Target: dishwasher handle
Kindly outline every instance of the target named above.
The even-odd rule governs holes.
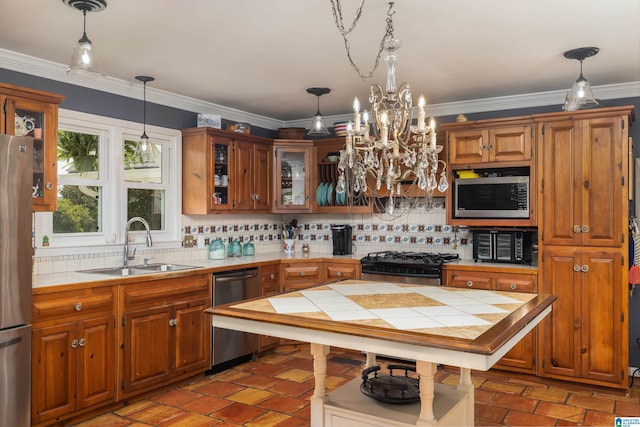
[[[219,275],[214,275],[215,279],[215,283],[218,284],[239,280],[245,280],[259,276],[257,270],[251,270],[249,271],[241,271],[228,273],[224,273]]]

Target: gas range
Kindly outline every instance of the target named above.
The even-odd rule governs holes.
[[[459,255],[454,253],[405,252],[401,251],[383,251],[370,253],[361,260],[362,280],[389,281],[394,281],[404,283],[410,283],[430,285],[440,285],[442,276],[442,264],[459,259]]]

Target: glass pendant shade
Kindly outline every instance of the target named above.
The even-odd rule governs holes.
[[[85,33],[74,48],[70,65],[67,69],[67,73],[84,74],[92,74],[104,77],[105,75],[102,71],[98,60],[92,48],[92,43]]]
[[[104,77],[105,75],[102,71],[91,41],[88,37],[86,31],[86,16],[87,12],[98,12],[104,10],[107,6],[106,0],[62,0],[66,5],[82,12],[83,14],[83,32],[82,36],[78,41],[73,51],[71,61],[66,71],[70,74],[89,75]]]
[[[319,104],[320,96],[321,96],[330,92],[330,88],[318,87],[313,87],[311,88],[307,88],[307,92],[316,96],[317,98],[317,111],[315,115],[312,120],[310,128],[306,135],[313,136],[322,136],[329,135],[330,131],[328,129],[324,118],[320,112]]]
[[[595,47],[584,47],[574,49],[564,52],[564,57],[568,59],[575,59],[580,61],[580,73],[579,77],[573,85],[571,89],[567,94],[563,108],[564,111],[572,111],[590,108],[600,105],[594,96],[590,84],[583,76],[582,71],[583,60],[587,58],[595,55],[599,52],[599,48]]]
[[[312,120],[311,124],[310,129],[307,134],[312,136],[317,135],[315,136],[322,135],[326,135],[330,134],[325,121],[324,117],[318,111]]]
[[[149,138],[146,133],[146,86],[147,82],[154,81],[154,77],[144,76],[136,76],[135,78],[139,81],[143,82],[143,132],[137,144],[135,154],[136,160],[143,165],[145,165],[154,162],[155,158],[152,145]]]

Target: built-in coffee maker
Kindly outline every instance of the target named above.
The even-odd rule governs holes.
[[[335,224],[330,228],[332,229],[333,251],[333,255],[345,255],[352,254],[352,225],[341,225]]]

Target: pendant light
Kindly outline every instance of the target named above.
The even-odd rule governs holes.
[[[146,84],[155,80],[153,77],[147,76],[136,76],[135,79],[143,83],[143,132],[136,148],[136,158],[140,160],[144,165],[152,161],[154,157],[153,152],[153,148],[149,139],[146,133]]]
[[[313,87],[311,88],[307,88],[307,92],[316,96],[317,98],[317,111],[315,115],[312,120],[312,123],[307,135],[312,136],[318,136],[329,135],[330,133],[326,125],[324,118],[320,112],[319,105],[319,100],[321,96],[330,92],[330,88],[318,87]]]
[[[99,62],[93,49],[91,40],[87,37],[86,30],[86,16],[87,12],[99,12],[105,9],[107,6],[106,0],[62,0],[64,4],[77,10],[80,10],[83,14],[83,34],[74,49],[70,65],[67,69],[67,73],[84,74],[104,77],[106,75],[101,71]]]
[[[575,59],[580,61],[580,73],[579,77],[573,85],[571,91],[567,93],[565,102],[563,106],[563,111],[572,111],[582,109],[591,108],[596,106],[600,103],[595,98],[592,92],[590,84],[584,77],[582,73],[582,63],[584,59],[595,55],[599,52],[599,48],[595,47],[584,47],[574,49],[564,52],[564,57],[568,59]]]

